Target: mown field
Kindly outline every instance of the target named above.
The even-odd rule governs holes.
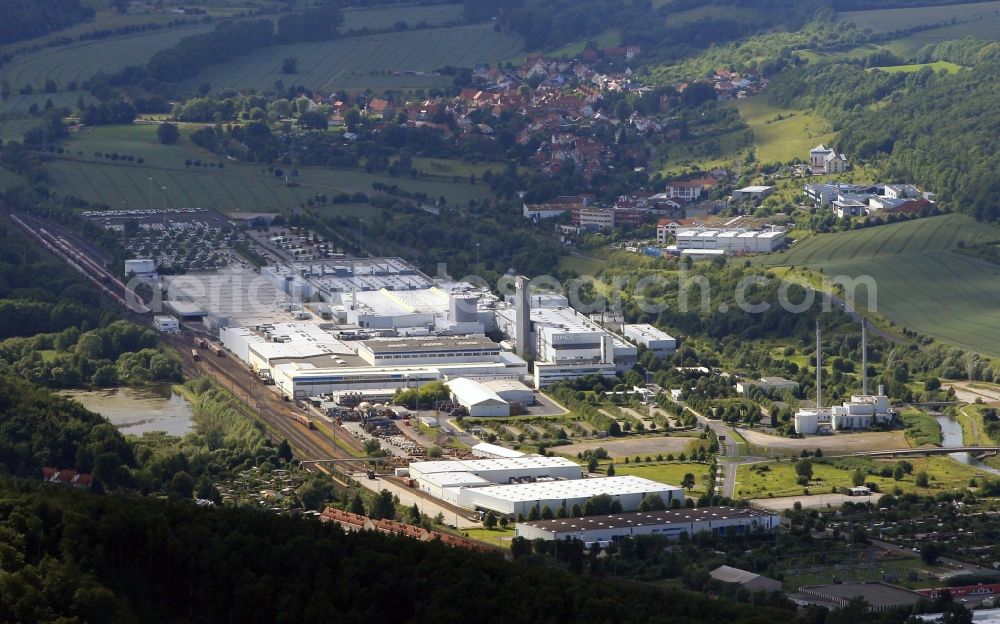
[[[510,56],[522,50],[522,40],[507,34],[494,32],[488,24],[436,29],[352,37],[326,42],[318,42],[272,47],[207,69],[190,84],[209,82],[215,90],[226,88],[269,88],[277,80],[326,91],[341,89],[364,90],[433,88],[451,84],[452,76],[405,75],[406,72],[429,72],[446,66],[469,67],[481,62],[493,62]],[[281,74],[282,58],[297,57],[299,73],[292,76]]]
[[[61,47],[47,49],[28,55],[17,57],[4,69],[4,76],[15,92],[24,85],[31,85],[39,91],[48,79],[53,79],[62,90],[71,80],[81,83],[101,71],[110,73],[121,69],[126,66],[145,64],[157,51],[169,47],[185,37],[213,29],[213,24],[177,28],[156,32],[139,34],[113,39],[83,42]]]
[[[391,183],[411,192],[424,192],[434,198],[444,195],[450,204],[465,204],[469,199],[481,197],[489,192],[488,186],[431,177],[414,180],[378,175],[352,170],[337,170],[313,167],[301,168],[297,186],[288,186],[265,167],[226,160],[196,147],[186,140],[175,146],[161,146],[155,138],[155,125],[133,125],[95,128],[76,135],[65,143],[67,153],[49,162],[50,180],[56,190],[116,208],[141,208],[151,201],[155,208],[163,202],[174,207],[209,207],[221,210],[266,211],[294,207],[321,193],[331,197],[340,192],[371,191],[373,182]],[[115,161],[94,157],[96,152],[121,154],[145,159],[144,163]],[[206,163],[224,163],[223,169],[184,165],[187,159],[200,159]]]
[[[798,158],[807,160],[810,149],[821,143],[830,143],[835,137],[827,122],[809,112],[778,108],[768,104],[764,97],[754,97],[736,101],[736,105],[741,117],[752,130],[757,151],[757,160],[763,162],[786,162]]]
[[[1000,239],[1000,229],[978,223],[963,215],[946,215],[937,217],[849,232],[814,236],[793,246],[791,250],[768,259],[767,263],[774,266],[801,266],[820,271],[827,277],[869,278],[875,287],[870,293],[864,286],[856,290],[856,304],[871,308],[900,325],[956,345],[993,355],[1000,355],[1000,286],[1000,267],[956,252],[960,241],[970,244],[980,241]]]
[[[344,11],[344,19],[343,30],[358,30],[363,28],[374,29],[384,29],[393,27],[396,23],[401,21],[412,27],[422,22],[431,25],[435,25],[455,22],[463,19],[463,8],[460,3],[420,6],[383,7],[359,9],[348,9]]]
[[[927,25],[939,24],[943,25],[952,23],[970,21],[1000,15],[1000,1],[972,3],[885,9],[867,10],[840,13],[840,17],[855,24],[861,28],[870,28],[878,32],[892,32]]]

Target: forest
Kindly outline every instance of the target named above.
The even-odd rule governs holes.
[[[94,10],[77,0],[0,0],[0,14],[4,17],[0,22],[0,45],[41,36],[83,21],[93,18]]]
[[[769,624],[794,620],[789,611],[742,605],[650,585],[576,575],[544,558],[530,556],[512,564],[497,554],[472,552],[375,533],[344,534],[341,530],[312,520],[296,519],[245,509],[197,509],[191,504],[149,499],[90,495],[5,479],[1,481],[0,546],[4,599],[0,601],[0,620],[27,624],[60,621],[171,623],[222,622],[259,623],[362,622],[468,622],[472,613],[478,622],[721,622]]]

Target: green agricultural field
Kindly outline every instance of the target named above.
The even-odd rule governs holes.
[[[21,141],[26,131],[33,127],[40,125],[38,119],[28,117],[26,118],[8,119],[0,118],[0,140],[7,141],[14,140]]]
[[[960,22],[969,22],[989,17],[1000,15],[1000,1],[903,8],[885,9],[845,12],[840,14],[843,19],[853,22],[860,28],[870,28],[877,32],[893,32],[921,26],[938,24],[943,25],[951,24],[953,20]]]
[[[887,42],[883,46],[898,55],[908,59],[925,46],[942,42],[960,39],[969,36],[982,39],[993,40],[1000,40],[1000,15],[993,16],[922,31]]]
[[[390,28],[400,21],[405,22],[410,28],[422,22],[431,25],[436,25],[456,22],[463,19],[463,8],[461,3],[420,6],[399,6],[357,9],[349,9],[344,11],[344,23],[342,30],[358,30],[365,28],[372,30],[378,30]]]
[[[936,72],[943,69],[949,73],[956,73],[962,69],[962,66],[946,61],[938,61],[930,63],[914,64],[891,66],[871,68],[869,70],[879,70],[888,73],[911,73],[919,71],[925,68],[929,68]]]
[[[836,137],[826,121],[808,112],[777,108],[767,103],[763,96],[737,100],[736,106],[743,120],[750,126],[757,149],[757,160],[763,162],[787,162],[796,158],[807,159],[810,149],[820,143],[829,143]]]
[[[621,42],[621,29],[617,28],[613,28],[602,32],[590,38],[572,43],[566,45],[546,53],[547,56],[554,57],[573,57],[579,55],[586,47],[587,42],[592,41],[600,48],[617,47]]]
[[[994,329],[1000,325],[1000,267],[953,251],[961,241],[968,243],[1000,239],[1000,229],[979,223],[964,215],[953,214],[848,232],[814,236],[767,260],[769,265],[806,267],[821,272],[828,278],[839,276],[862,278],[875,286],[872,290],[861,286],[856,291],[856,305],[871,308],[896,323],[949,343],[992,355],[1000,355],[1000,335]]]
[[[441,87],[452,83],[452,76],[406,75],[406,72],[430,72],[446,66],[469,67],[481,62],[495,62],[522,50],[522,40],[504,33],[496,33],[488,24],[352,37],[326,42],[316,42],[272,47],[208,68],[196,78],[191,80],[191,85],[207,82],[215,89],[269,88],[278,80],[326,91],[341,89],[358,90],[412,89]],[[291,56],[298,58],[298,74],[291,76],[281,74],[281,59]]]
[[[763,15],[760,10],[750,7],[739,7],[727,5],[720,5],[706,4],[706,5],[672,13],[666,19],[668,26],[675,27],[690,24],[706,18],[722,18],[743,21],[751,21],[759,18]]]
[[[301,167],[296,186],[289,186],[262,166],[226,160],[202,150],[184,139],[179,145],[163,146],[156,141],[154,125],[132,125],[94,128],[74,136],[65,143],[66,154],[49,162],[50,180],[55,190],[116,208],[144,208],[152,199],[152,205],[212,207],[221,210],[270,211],[297,206],[318,194],[332,196],[340,192],[371,191],[373,181],[394,184],[407,191],[427,193],[431,197],[445,196],[450,204],[460,205],[489,193],[488,187],[432,177],[412,179],[376,175],[354,170],[338,170],[315,167]],[[144,163],[116,161],[93,156],[98,152],[126,155],[145,159]],[[185,166],[187,159],[199,159],[205,163],[223,163],[225,168]]]
[[[54,80],[61,89],[70,81],[81,83],[101,71],[109,73],[117,71],[128,65],[140,65],[146,63],[157,51],[169,47],[185,37],[210,30],[215,26],[209,24],[178,28],[151,33],[145,33],[113,39],[83,42],[44,50],[28,55],[17,57],[5,68],[5,77],[15,92],[24,85],[31,85],[39,91],[48,79]]]

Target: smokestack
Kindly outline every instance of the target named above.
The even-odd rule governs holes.
[[[822,407],[822,364],[821,341],[821,333],[819,321],[816,321],[816,405],[817,409]]]
[[[862,318],[862,395],[868,395],[867,363],[867,322],[865,318]]]
[[[614,348],[612,335],[603,334],[601,338],[602,359],[602,363],[607,364],[614,364]]]
[[[528,277],[518,276],[515,281],[515,341],[518,354],[525,359],[531,355],[530,340],[530,290]]]

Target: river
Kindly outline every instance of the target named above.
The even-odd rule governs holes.
[[[957,420],[944,415],[936,415],[935,417],[941,428],[942,434],[942,447],[946,448],[964,446],[963,432],[961,425]],[[968,452],[956,452],[948,455],[957,461],[993,475],[1000,475],[1000,470],[992,467],[984,463],[973,457]]]
[[[182,436],[194,430],[194,425],[192,420],[193,410],[185,398],[171,391],[169,387],[157,388],[136,388],[124,387],[98,390],[69,390],[60,392],[61,395],[74,399],[90,410],[104,416],[123,433],[128,434],[141,435],[148,432],[161,431],[177,436]]]

